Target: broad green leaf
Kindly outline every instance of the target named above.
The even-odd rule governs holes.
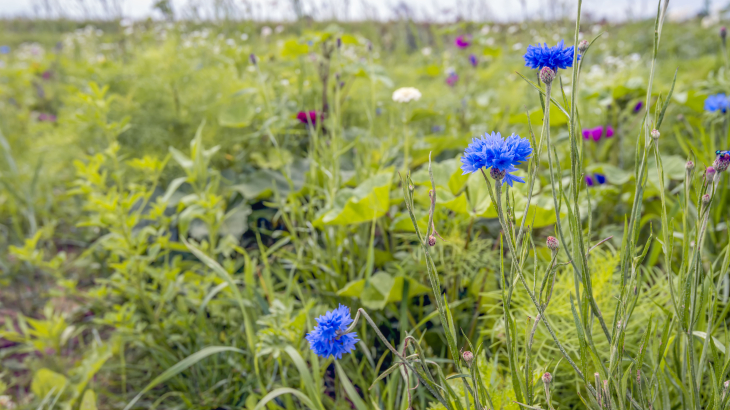
[[[42,398],[52,391],[57,394],[65,389],[65,388],[68,383],[68,379],[63,375],[52,371],[46,368],[41,368],[34,374],[31,384],[31,390],[37,397]]]
[[[300,43],[296,40],[292,39],[293,40],[288,40],[283,44],[281,52],[281,56],[284,58],[295,58],[309,53],[309,46],[305,43]]]
[[[85,391],[80,404],[79,410],[97,410],[96,399],[96,395],[94,391],[90,389]]]
[[[314,222],[314,226],[335,225],[350,225],[368,222],[385,214],[389,206],[389,198],[391,182],[391,173],[380,173],[368,179],[355,188],[344,188],[336,193],[333,208],[325,212]]]
[[[413,296],[427,294],[432,289],[411,278],[406,278],[402,276],[391,277],[388,273],[382,272],[378,272],[371,277],[369,281],[370,286],[366,289],[366,280],[363,279],[350,282],[337,293],[340,296],[347,296],[361,299],[364,305],[374,309],[383,309],[387,303],[402,301],[402,297],[404,280],[407,280],[409,284],[409,296]]]
[[[480,172],[476,172],[469,175],[467,182],[467,206],[466,213],[475,217],[496,218],[497,216],[496,208],[493,206],[489,195],[488,188]]]

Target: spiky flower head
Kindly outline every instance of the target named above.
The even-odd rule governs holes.
[[[515,166],[528,159],[533,151],[527,139],[514,134],[504,140],[499,132],[493,132],[478,138],[474,138],[465,150],[461,160],[463,174],[468,174],[483,168],[491,168],[490,175],[494,178],[512,186],[513,182],[525,183],[523,179],[511,174],[517,171]]]
[[[548,47],[546,43],[537,46],[529,45],[525,54],[524,59],[527,66],[533,69],[540,69],[543,67],[548,67],[554,71],[571,67],[573,63],[573,56],[575,51],[574,46],[565,47],[563,39],[555,47]],[[580,60],[580,54],[577,59]]]
[[[542,380],[545,385],[549,385],[551,382],[553,378],[551,374],[549,372],[545,372],[542,377]]]
[[[656,141],[657,141],[660,136],[660,132],[658,130],[654,129],[653,129],[650,134],[652,138]]]
[[[579,42],[578,47],[579,53],[584,54],[588,48],[589,47],[589,43],[587,40],[583,40]]]
[[[474,356],[472,352],[470,351],[465,351],[462,353],[462,357],[465,362],[468,365],[466,366],[471,366],[472,363],[474,359]]]
[[[730,152],[726,151],[718,151],[716,159],[713,163],[713,167],[715,168],[717,172],[723,172],[728,169],[728,166],[730,166]]]
[[[539,77],[540,75],[540,80],[546,84],[551,84],[554,79],[556,75],[555,71],[554,71],[550,68],[546,66],[541,69],[540,72]]]
[[[730,103],[728,99],[724,93],[719,93],[717,94],[708,96],[704,102],[704,107],[705,111],[712,112],[720,111],[725,114]]]
[[[559,243],[558,239],[552,236],[548,236],[546,240],[546,244],[549,249],[553,252],[557,252],[559,248]]]
[[[340,360],[344,353],[348,353],[355,349],[355,345],[359,340],[356,333],[343,333],[353,321],[350,315],[349,308],[343,305],[339,305],[337,309],[330,311],[316,319],[318,326],[315,326],[314,330],[307,334],[306,337],[310,344],[310,349],[323,358],[333,357]]]

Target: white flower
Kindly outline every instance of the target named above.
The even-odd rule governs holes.
[[[277,27],[276,25],[275,31],[277,34],[282,32],[284,31],[284,27],[282,25],[278,25]]]
[[[411,101],[416,101],[421,98],[421,94],[419,90],[415,88],[411,87],[404,87],[398,89],[394,91],[392,97],[393,101],[401,103],[407,103]]]
[[[248,38],[249,37],[247,33],[242,33],[244,34],[241,34],[240,38],[242,41],[246,41]]]
[[[432,54],[432,49],[429,47],[426,47],[422,48],[421,52],[424,56],[428,56]]]
[[[269,27],[268,26],[264,26],[261,30],[261,34],[263,37],[267,37],[272,34],[273,30]]]
[[[235,45],[235,41],[232,39],[230,38],[226,40],[226,44],[231,47],[234,47]]]
[[[0,409],[7,410],[12,410],[16,407],[14,402],[13,402],[11,397],[7,395],[0,395]]]

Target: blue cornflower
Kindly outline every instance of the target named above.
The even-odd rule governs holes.
[[[520,177],[513,175],[512,173],[518,170],[518,169],[513,166],[509,168],[511,169],[507,169],[505,175],[502,182],[507,184],[511,187],[513,186],[513,182],[525,183],[524,179]]]
[[[478,138],[474,138],[471,143],[467,146],[461,159],[462,164],[461,168],[464,174],[472,173],[482,168],[492,168],[505,173],[504,180],[511,186],[513,181],[524,182],[521,178],[509,174],[518,170],[514,166],[526,161],[533,152],[528,140],[517,135],[513,134],[504,140],[499,132],[493,132]]]
[[[704,109],[710,112],[721,111],[724,113],[726,112],[729,104],[728,98],[726,97],[724,93],[720,93],[708,96],[704,103]]]
[[[574,50],[574,46],[565,47],[562,39],[555,47],[548,47],[546,43],[536,46],[528,45],[524,58],[527,66],[533,69],[540,69],[546,66],[557,73],[557,69],[564,69],[572,67]],[[580,54],[577,59],[580,60]]]
[[[307,334],[306,337],[310,344],[310,349],[323,358],[327,358],[331,356],[337,359],[341,359],[343,353],[348,353],[354,350],[356,342],[358,341],[356,333],[343,333],[353,321],[350,315],[349,308],[343,305],[339,305],[337,309],[330,311],[316,319],[318,326],[315,326],[314,330]]]

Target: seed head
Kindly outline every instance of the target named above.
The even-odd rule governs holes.
[[[474,356],[472,352],[468,351],[464,351],[462,354],[462,357],[465,362],[468,365],[466,366],[471,366],[472,363],[474,359]]]
[[[429,246],[434,247],[436,243],[436,238],[432,235],[428,237],[428,242]]]
[[[559,243],[558,239],[552,236],[548,236],[546,240],[546,244],[549,249],[553,252],[557,252],[559,248]]]
[[[654,141],[657,141],[660,136],[660,132],[658,131],[659,130],[653,129],[650,134]]]
[[[556,75],[555,71],[548,67],[544,67],[539,71],[540,80],[546,84],[551,84],[554,79]]]
[[[545,372],[542,377],[542,380],[543,382],[546,386],[550,384],[552,380],[553,377],[552,377],[551,373],[547,372]]]
[[[714,167],[711,166],[707,168],[706,173],[706,178],[708,183],[710,183],[714,181],[716,173],[716,171]]]
[[[578,45],[578,49],[581,54],[584,54],[588,48],[589,46],[589,42],[586,40],[581,40]]]

